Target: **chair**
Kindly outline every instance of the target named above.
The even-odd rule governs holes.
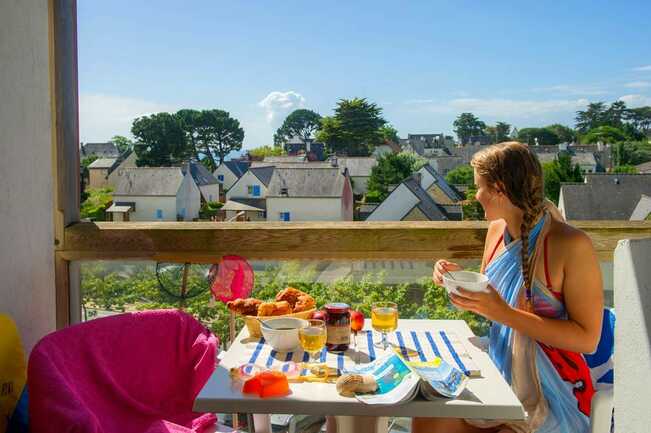
[[[159,310],[124,314],[94,320],[69,327],[46,336],[33,348],[28,365],[29,409],[31,430],[46,433],[84,432],[101,433],[175,433],[215,431],[216,417],[212,414],[193,413],[192,408],[195,397],[215,369],[218,339],[190,315],[176,310]]]
[[[590,419],[590,433],[611,433],[611,427],[612,427],[614,403],[613,398],[613,388],[608,389],[604,389],[597,392],[592,399]]]

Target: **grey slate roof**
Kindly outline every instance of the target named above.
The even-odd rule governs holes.
[[[264,185],[268,187],[274,172],[275,166],[267,166],[263,167],[253,167],[248,170],[264,184]]]
[[[347,168],[350,176],[353,177],[370,177],[371,173],[373,167],[377,165],[377,159],[373,157],[338,157],[337,160],[339,166]]]
[[[238,178],[239,178],[248,170],[249,166],[248,162],[231,160],[229,161],[224,161],[224,163],[229,170]]]
[[[460,192],[452,185],[448,184],[444,177],[437,172],[434,168],[427,164],[423,168],[429,172],[436,180],[436,182],[444,193],[453,201],[460,201],[465,200],[465,196]]]
[[[262,159],[266,163],[282,163],[286,162],[295,163],[301,163],[307,161],[306,155],[287,155],[283,156],[267,156]]]
[[[333,167],[331,168],[278,168],[273,171],[273,175],[268,186],[268,190],[267,197],[341,197],[346,179],[342,172],[342,168]],[[287,188],[287,194],[281,194],[281,188]]]
[[[427,218],[433,221],[440,221],[449,219],[444,209],[436,203],[430,195],[420,186],[420,182],[412,176],[403,181],[403,184],[419,199],[419,203],[415,206],[420,209]]]
[[[636,168],[638,171],[638,173],[651,173],[651,161],[647,162],[637,165]]]
[[[566,218],[572,220],[629,220],[642,195],[651,195],[651,174],[586,174],[586,184],[561,184],[561,192]]]
[[[203,186],[215,184],[219,183],[217,179],[202,163],[194,161],[189,162],[190,173],[197,186]],[[183,172],[185,175],[185,166]]]
[[[114,143],[110,142],[104,143],[86,143],[82,145],[81,150],[81,154],[82,158],[95,155],[101,158],[116,158],[119,156],[119,152],[117,148]]]
[[[99,158],[91,163],[88,167],[90,169],[109,169],[113,167],[116,163],[118,159],[116,158]]]
[[[262,198],[230,198],[227,203],[231,202],[237,203],[248,206],[265,211],[266,209],[266,199]],[[221,208],[225,210],[230,210],[228,209]],[[233,206],[234,209],[237,206]]]
[[[651,197],[643,194],[640,199],[631,215],[630,220],[633,221],[645,220],[647,218],[651,215]]]
[[[139,168],[130,168],[124,169],[124,173],[121,177],[113,195],[144,196],[176,196],[184,177],[180,167],[141,167]]]

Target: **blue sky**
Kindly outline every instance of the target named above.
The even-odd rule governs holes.
[[[383,107],[385,118],[405,137],[407,133],[452,132],[452,122],[460,112],[471,111],[487,122],[505,121],[520,128],[559,122],[573,125],[574,112],[592,101],[625,100],[630,106],[651,105],[651,1],[570,1],[563,4],[544,1],[444,1],[400,2],[392,1],[320,2],[294,1],[174,1],[78,0],[80,127],[81,141],[105,141],[115,134],[128,135],[133,117],[160,111],[175,111],[181,108],[221,108],[240,120],[245,132],[245,148],[271,143],[273,133],[290,111],[301,106],[329,116],[339,98],[365,97]]]

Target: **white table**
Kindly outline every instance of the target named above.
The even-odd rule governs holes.
[[[400,319],[398,329],[404,332],[413,331],[441,330],[450,331],[458,335],[481,372],[481,377],[472,378],[459,399],[428,401],[421,398],[399,405],[385,406],[368,405],[351,398],[342,397],[337,392],[334,384],[316,383],[291,383],[291,395],[281,398],[261,399],[255,396],[245,395],[230,385],[229,369],[240,365],[246,347],[242,342],[250,341],[246,327],[241,331],[215,371],[197,397],[194,406],[194,411],[224,413],[239,412],[261,414],[296,414],[337,416],[338,433],[351,429],[355,431],[386,430],[385,421],[368,422],[373,419],[357,417],[441,417],[522,420],[525,415],[522,405],[485,352],[475,345],[472,332],[464,321],[452,320],[412,320]],[[368,318],[364,329],[372,328]]]

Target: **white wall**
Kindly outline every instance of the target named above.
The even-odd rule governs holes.
[[[200,186],[199,188],[203,196],[206,201],[219,202],[220,190],[220,184],[213,184],[209,185]]]
[[[176,221],[177,210],[176,205],[176,196],[155,197],[149,196],[137,196],[113,195],[113,202],[135,202],[136,211],[130,213],[129,221],[159,221],[156,217],[156,209],[160,209],[164,212],[162,221]]]
[[[233,185],[226,195],[227,200],[232,197],[243,198],[265,198],[267,193],[267,189],[265,185],[254,175],[248,170],[239,180],[235,185]],[[248,193],[248,185],[260,185],[260,197],[255,197]]]
[[[641,240],[624,240],[619,242],[614,255],[614,268],[616,319],[615,348],[615,375],[614,394],[616,431],[628,433],[648,433],[651,425],[651,411],[649,405],[651,398],[651,338],[651,265],[651,238]]]
[[[176,198],[176,215],[184,215],[184,221],[191,221],[198,216],[201,204],[200,196],[201,194],[199,189],[192,177],[189,170],[188,170],[178,190]],[[182,212],[184,208],[186,212]]]
[[[367,221],[400,221],[404,215],[410,211],[419,200],[414,195],[402,182],[375,210],[367,219]]]
[[[0,224],[0,311],[8,314],[16,321],[26,349],[30,350],[39,338],[55,329],[55,283],[53,253],[54,242],[53,205],[51,102],[49,84],[48,21],[48,2],[44,0],[0,1]]]
[[[231,170],[227,168],[225,164],[220,164],[213,174],[217,179],[219,174],[224,176],[223,186],[225,190],[230,189],[235,182],[239,179],[233,174]]]
[[[280,221],[280,212],[290,212],[291,216],[291,221],[342,221],[342,203],[340,198],[303,198],[281,197],[268,197],[266,202],[267,206],[267,221]]]

